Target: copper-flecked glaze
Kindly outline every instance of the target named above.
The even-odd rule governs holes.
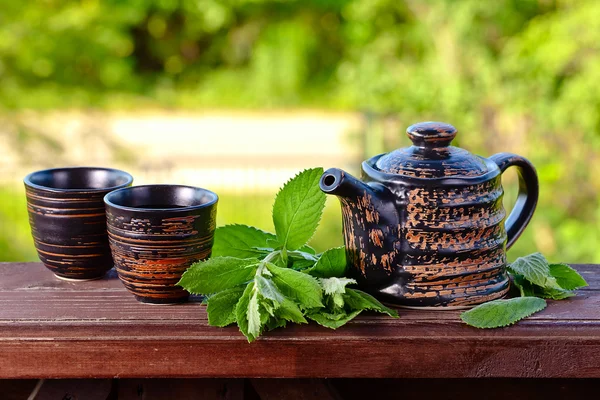
[[[109,248],[106,227],[106,219],[103,198],[110,191],[131,185],[133,178],[128,173],[113,169],[85,167],[59,168],[40,171],[30,174],[24,179],[30,225],[35,246],[39,256],[44,265],[61,278],[85,280],[101,278],[113,265]]]
[[[137,299],[143,302],[162,304],[183,302],[189,297],[188,292],[176,285],[184,271],[194,262],[208,258],[211,252],[216,221],[216,214],[218,198],[216,194],[204,189],[186,186],[170,185],[148,185],[129,188],[112,192],[105,197],[109,239],[116,270],[125,287],[135,295]]]
[[[349,270],[360,286],[386,302],[415,307],[450,306],[468,306],[503,297],[510,288],[506,268],[506,251],[517,239],[533,215],[538,197],[538,179],[534,168],[525,158],[504,152],[486,159],[449,145],[456,134],[456,129],[450,125],[436,122],[428,122],[410,126],[406,132],[413,142],[413,146],[373,157],[362,164],[362,182],[339,169],[330,169],[324,173],[320,185],[324,192],[338,196],[342,206],[344,233]],[[510,166],[518,167],[520,190],[517,203],[507,220],[502,202],[503,192],[500,175]]]

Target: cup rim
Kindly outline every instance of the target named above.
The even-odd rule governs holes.
[[[133,176],[127,172],[118,169],[102,167],[97,167],[80,166],[76,167],[62,167],[40,170],[29,173],[23,180],[25,185],[33,188],[50,192],[61,193],[70,192],[74,193],[89,192],[109,192],[130,186],[133,181]],[[35,175],[43,173],[47,173],[61,171],[72,171],[74,170],[99,170],[117,173],[125,177],[128,180],[123,184],[101,188],[56,188],[37,184],[32,182],[31,178]]]
[[[189,185],[171,184],[148,184],[144,185],[139,185],[117,189],[110,192],[104,196],[104,203],[108,206],[117,209],[126,211],[141,212],[176,212],[196,210],[211,206],[217,203],[219,199],[218,195],[213,191],[203,188]],[[193,189],[197,191],[201,191],[213,197],[210,201],[199,205],[179,207],[163,208],[153,208],[133,207],[120,205],[112,202],[109,198],[123,191],[134,190],[137,188],[142,188],[144,187],[160,187],[183,188]]]

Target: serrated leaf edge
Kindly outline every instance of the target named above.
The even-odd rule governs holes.
[[[316,167],[314,168],[310,168],[302,170],[293,177],[289,179],[284,184],[278,191],[273,202],[271,209],[272,219],[274,215],[274,208],[278,197],[283,189],[292,181],[302,174],[311,171],[320,169],[322,174],[324,171],[324,167]],[[322,207],[318,215],[319,222],[317,225],[317,229],[322,218],[325,207]],[[316,229],[308,239],[307,238],[305,245],[313,238],[316,233]],[[285,248],[289,235],[289,230],[285,239],[282,244]],[[297,214],[298,210],[296,210],[293,217]],[[305,197],[307,195],[305,192]]]
[[[478,329],[493,329],[507,327],[513,325],[522,320],[529,317],[534,314],[541,311],[547,307],[547,303],[545,299],[535,296],[525,296],[516,298],[533,298],[540,299],[544,301],[544,306],[528,314],[527,314],[516,320],[503,325],[491,326],[482,327],[482,326],[473,325],[468,322],[463,318],[463,314],[476,308],[476,307],[472,308],[472,309],[465,312],[461,313],[460,317],[463,322],[468,325],[474,327]],[[511,299],[499,299],[494,301],[505,301]],[[491,303],[489,302],[480,304],[482,305]]]

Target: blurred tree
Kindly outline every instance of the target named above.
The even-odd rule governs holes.
[[[6,1],[0,4],[0,106],[5,109],[75,107],[124,108],[146,106],[189,107],[293,107],[303,106],[366,110],[369,116],[369,154],[408,143],[398,131],[396,137],[388,132],[416,121],[431,119],[450,121],[460,129],[459,145],[486,156],[498,151],[511,151],[529,157],[539,169],[542,191],[538,213],[523,239],[517,243],[511,257],[539,249],[554,259],[600,263],[600,181],[595,177],[600,168],[600,2],[596,0],[433,0],[128,0],[42,0],[33,2]],[[514,197],[508,178],[507,198]]]

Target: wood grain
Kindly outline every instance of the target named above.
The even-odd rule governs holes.
[[[510,328],[491,330],[479,330],[463,325],[455,311],[419,311],[399,309],[401,318],[396,320],[371,314],[360,317],[335,332],[312,324],[273,331],[250,345],[235,327],[218,328],[208,327],[205,308],[197,301],[179,305],[161,306],[138,303],[111,271],[103,280],[76,283],[59,280],[40,263],[0,264],[0,378],[93,378],[192,377],[383,378],[448,378],[511,377],[600,378],[600,278],[596,272],[599,267],[591,265],[575,266],[591,284],[572,300],[550,302],[546,310]]]

